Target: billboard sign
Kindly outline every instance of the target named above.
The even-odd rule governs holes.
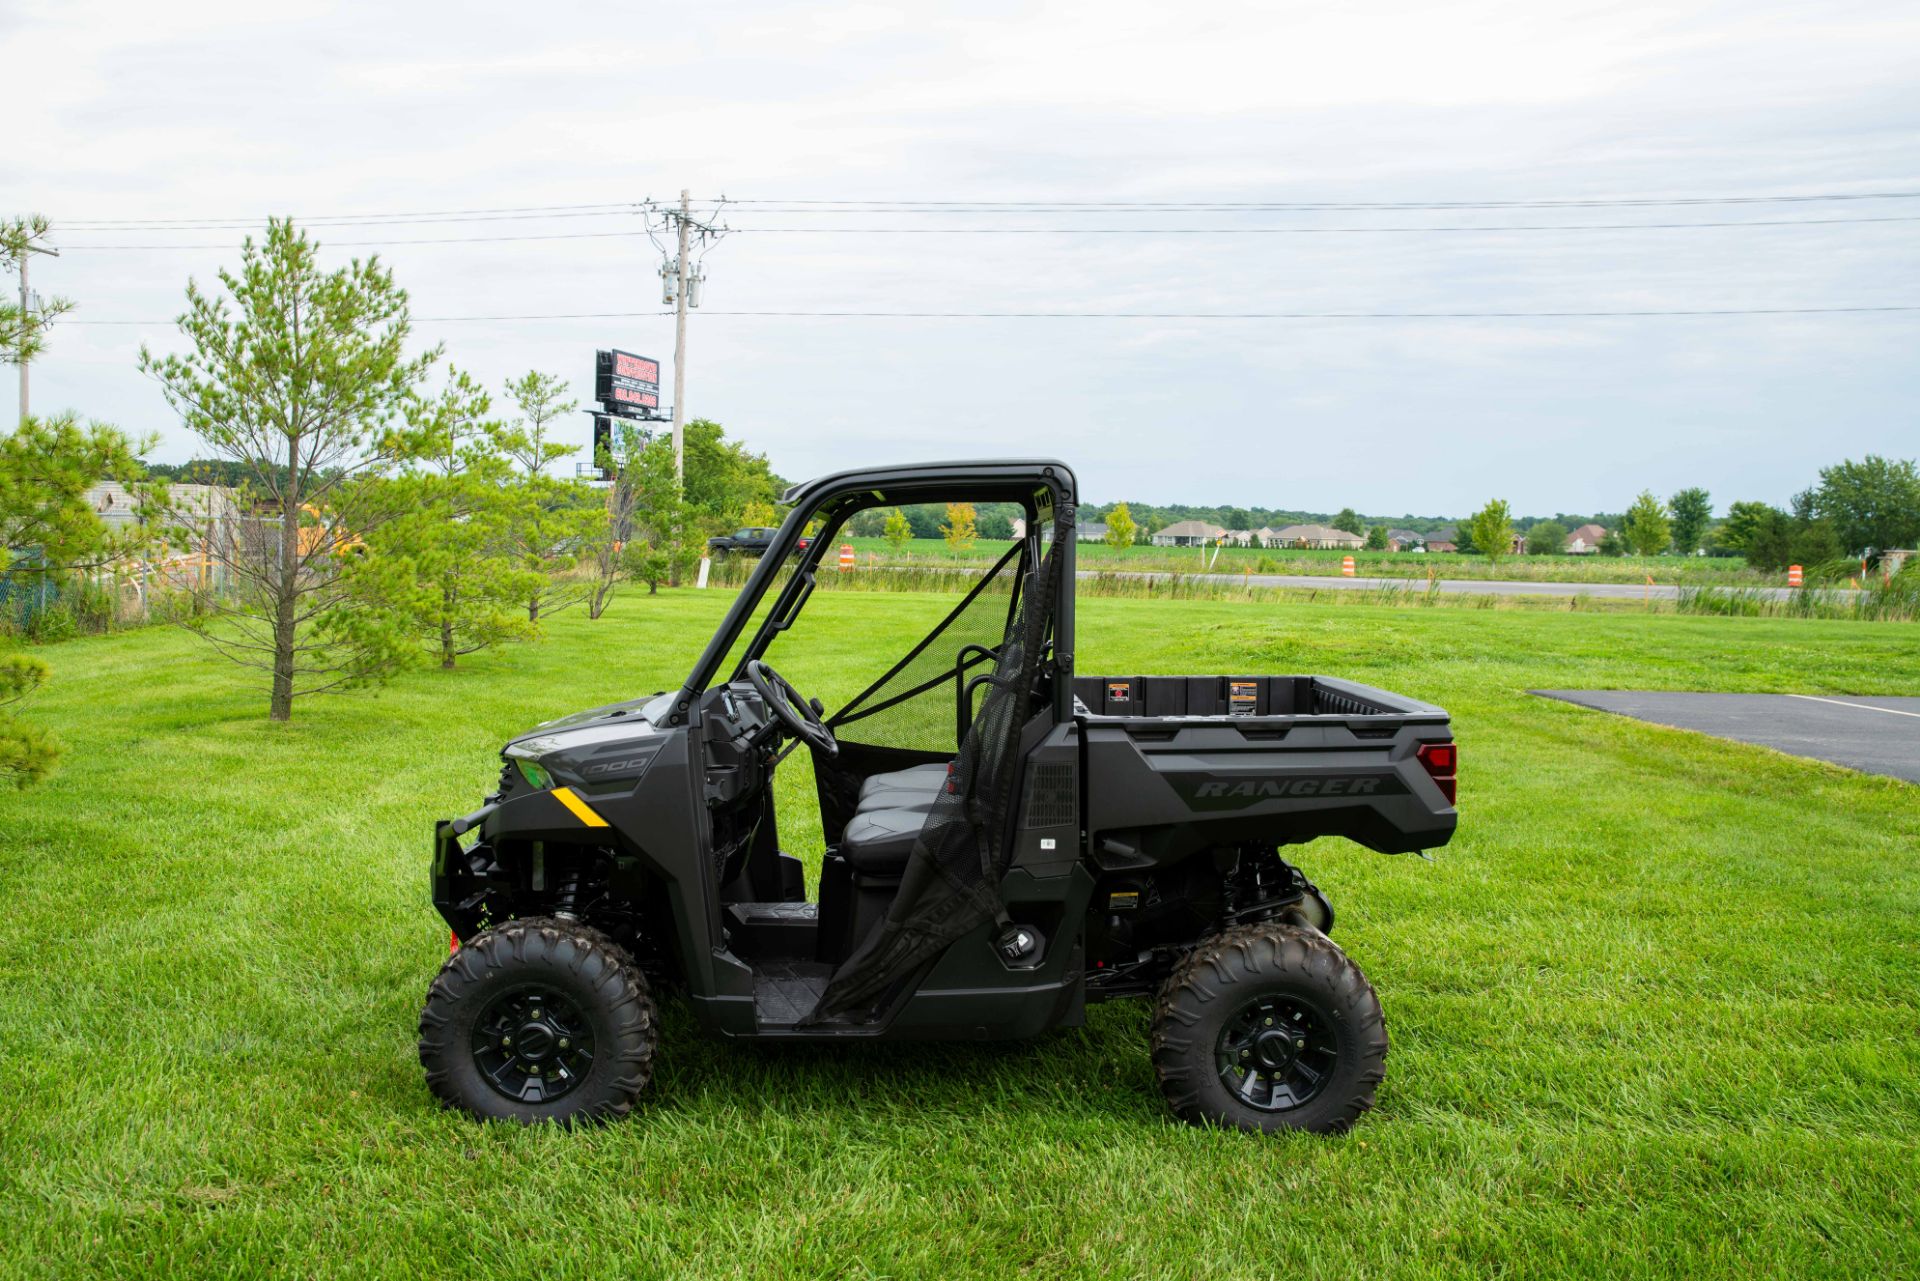
[[[607,413],[636,418],[656,417],[660,408],[659,367],[658,360],[615,349],[596,351],[596,399]]]
[[[593,437],[592,462],[581,461],[576,468],[579,475],[592,475],[602,480],[611,480],[614,476],[614,469],[598,466],[602,458],[611,462],[622,418],[616,415],[593,413]],[[643,444],[651,440],[653,433],[646,428],[634,428]]]

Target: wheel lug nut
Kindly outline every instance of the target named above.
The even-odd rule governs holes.
[[[503,1047],[510,1047],[512,1044],[512,1040],[511,1036],[502,1037],[502,1041],[501,1043]]]
[[[570,1041],[568,1038],[562,1037],[557,1042],[559,1048],[564,1050],[570,1048]]]

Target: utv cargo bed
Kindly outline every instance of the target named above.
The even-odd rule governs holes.
[[[1233,843],[1241,826],[1249,842],[1264,837],[1293,844],[1323,836],[1343,836],[1382,852],[1410,852],[1444,845],[1453,833],[1456,751],[1445,710],[1372,687],[1321,676],[1150,676],[1074,677],[1075,711],[1086,753],[1087,825],[1095,857],[1124,865],[1132,856],[1162,863],[1192,847]]]

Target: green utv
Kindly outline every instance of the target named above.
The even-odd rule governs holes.
[[[506,744],[499,788],[477,812],[436,824],[431,892],[457,946],[429,988],[418,1049],[435,1096],[478,1117],[562,1122],[627,1114],[648,1083],[659,1030],[652,993],[672,983],[713,1033],[769,1041],[1018,1038],[1082,1024],[1088,1003],[1135,996],[1153,1000],[1151,1059],[1164,1094],[1181,1118],[1254,1130],[1342,1131],[1372,1104],[1388,1048],[1380,1005],[1359,968],[1328,938],[1334,910],[1283,849],[1331,834],[1389,853],[1442,846],[1455,830],[1456,747],[1443,709],[1323,676],[1078,675],[1074,652],[1076,478],[1058,461],[996,461],[885,467],[839,473],[789,490],[790,515],[680,689],[552,720]],[[1018,503],[1026,532],[906,654],[873,654],[862,691],[830,714],[775,671],[781,644],[805,607],[839,531],[861,509],[939,502]],[[782,850],[773,801],[774,770],[800,745],[812,755],[825,844],[816,902],[807,900],[800,861]],[[822,534],[788,559],[811,522]]]

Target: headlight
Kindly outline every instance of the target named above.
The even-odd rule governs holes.
[[[526,782],[537,790],[544,790],[550,788],[553,782],[551,775],[537,761],[526,758],[516,758],[515,763]]]

